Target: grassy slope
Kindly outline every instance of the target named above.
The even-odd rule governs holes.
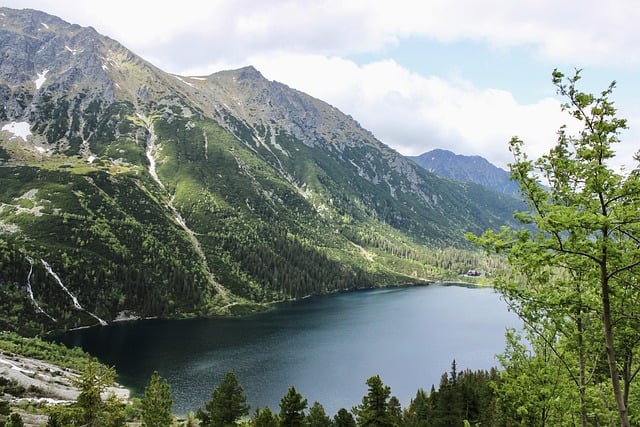
[[[90,164],[76,155],[41,156],[6,142],[6,156],[14,160],[9,167],[0,167],[0,222],[20,229],[22,233],[8,233],[0,244],[0,277],[2,281],[3,328],[20,329],[29,333],[93,323],[92,317],[71,307],[71,302],[38,260],[45,259],[87,310],[108,320],[124,309],[145,316],[209,315],[215,313],[239,314],[256,308],[246,301],[266,302],[340,290],[407,283],[422,278],[441,278],[481,266],[482,256],[455,249],[455,263],[442,259],[446,249],[434,249],[432,245],[461,241],[449,233],[451,219],[439,213],[415,212],[405,194],[395,201],[385,189],[358,178],[337,160],[284,134],[275,139],[289,157],[236,138],[210,120],[187,119],[167,113],[155,115],[157,171],[164,189],[149,176],[145,148],[149,134],[128,103],[120,103],[95,114],[96,130],[89,145],[97,160]],[[57,322],[35,312],[23,288],[30,267],[27,255],[36,260],[31,281],[36,300]],[[168,204],[178,210],[206,256],[206,266],[184,229],[177,222]],[[228,291],[242,299],[221,298],[207,278],[207,268]],[[438,188],[433,191],[461,191],[452,184],[451,188]],[[367,155],[366,150],[348,156]],[[465,205],[460,197],[453,202]]]

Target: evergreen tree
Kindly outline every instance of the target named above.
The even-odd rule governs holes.
[[[280,423],[277,414],[274,414],[268,406],[261,410],[257,408],[252,418],[252,423],[253,427],[278,427]]]
[[[329,427],[331,424],[331,419],[327,416],[323,406],[318,402],[314,402],[314,403],[309,410],[309,413],[307,417],[307,425],[310,427]]]
[[[107,388],[112,385],[115,379],[115,370],[112,368],[105,368],[97,363],[89,362],[79,379],[75,380],[75,385],[79,388],[80,393],[77,399],[77,405],[83,412],[84,424],[90,427],[101,426],[101,414],[104,407],[101,395]]]
[[[376,375],[370,378],[365,382],[368,386],[368,394],[364,396],[361,404],[356,407],[357,422],[359,426],[365,427],[370,426],[393,426],[396,424],[394,418],[391,414],[389,408],[388,401],[391,392],[389,386],[385,386],[379,376]]]
[[[61,405],[57,406],[52,406],[47,409],[48,414],[49,414],[46,426],[49,427],[65,427],[85,425],[84,420],[84,411],[76,405],[70,406],[64,406]]]
[[[429,397],[424,389],[419,389],[407,408],[404,416],[406,425],[413,427],[425,427],[429,425],[430,418],[432,410]],[[435,391],[431,392],[435,394]]]
[[[307,407],[307,399],[304,399],[302,395],[296,391],[295,387],[291,386],[288,390],[287,394],[281,399],[280,406],[280,425],[283,427],[299,427],[305,425],[305,416],[304,411]]]
[[[403,417],[401,404],[396,396],[392,396],[389,400],[388,407],[388,412],[390,416],[394,421],[394,424],[399,426],[403,424]]]
[[[344,408],[340,408],[336,415],[334,416],[332,425],[335,427],[356,427],[356,422],[352,414]]]
[[[101,417],[100,427],[122,427],[126,425],[125,404],[112,392],[103,403],[103,409],[101,413]]]
[[[151,377],[150,382],[145,389],[144,397],[142,401],[142,419],[144,427],[166,427],[171,425],[173,419],[172,412],[172,400],[170,387],[164,378],[162,378],[156,370]]]
[[[464,417],[463,410],[464,403],[460,394],[458,384],[458,376],[456,363],[453,359],[450,374],[443,373],[437,393],[432,396],[435,403],[434,408],[434,425],[443,427],[462,426]]]
[[[4,424],[4,427],[24,427],[24,423],[22,418],[19,414],[14,412],[10,414],[10,415],[7,419]]]
[[[205,403],[205,409],[199,408],[196,416],[200,419],[202,427],[214,427],[233,426],[237,420],[249,413],[249,406],[243,389],[233,372],[229,371],[224,377],[220,384],[212,391],[211,400]]]

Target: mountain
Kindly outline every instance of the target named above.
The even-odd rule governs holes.
[[[470,251],[463,234],[509,223],[519,201],[473,184],[456,182],[431,174],[388,147],[352,119],[330,105],[283,84],[267,80],[253,66],[198,77],[167,74],[94,29],[70,24],[39,11],[0,9],[0,218],[0,329],[28,329],[31,333],[110,321],[128,315],[170,317],[249,313],[275,301],[343,290],[419,282],[479,267],[486,258]]]
[[[519,197],[519,187],[515,182],[510,180],[510,176],[508,172],[492,164],[487,160],[480,156],[471,156],[459,155],[447,150],[440,149],[436,149],[417,156],[408,157],[424,168],[429,171],[444,177],[466,182],[472,182],[500,192],[508,194],[515,197]]]

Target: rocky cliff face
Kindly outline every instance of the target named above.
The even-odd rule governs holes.
[[[108,321],[121,311],[164,316],[244,312],[259,303],[334,291],[408,282],[447,274],[439,250],[451,246],[465,248],[463,233],[501,225],[510,218],[517,202],[474,185],[465,185],[433,176],[380,142],[354,120],[328,104],[277,82],[268,81],[253,66],[199,77],[166,74],[111,39],[37,11],[0,8],[0,24],[0,182],[0,285],[6,318],[0,320],[14,328],[18,318],[36,318],[42,326],[57,322],[64,327],[92,322],[93,314]],[[84,309],[77,315],[51,272],[55,272]],[[479,266],[471,255],[460,265],[461,272]],[[24,279],[30,270],[30,296],[23,292]],[[49,314],[45,319],[33,310],[34,306]]]
[[[51,92],[79,91],[85,88],[111,102],[115,100],[115,84],[108,72],[109,56],[125,50],[112,40],[100,36],[91,28],[85,28],[69,24],[59,19],[37,11],[17,11],[4,8],[0,20],[2,27],[0,34],[0,41],[3,47],[3,60],[0,66],[0,75],[2,79],[4,92],[10,91],[15,95],[22,95],[37,103],[40,98]],[[24,105],[8,112],[8,118],[25,117]]]

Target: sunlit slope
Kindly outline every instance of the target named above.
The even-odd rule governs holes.
[[[483,258],[467,252],[463,233],[502,225],[509,220],[518,202],[480,187],[437,178],[383,144],[350,117],[321,101],[264,77],[252,67],[200,77],[181,77],[164,73],[115,42],[95,32],[35,11],[3,9],[1,33],[0,95],[4,108],[0,112],[0,275],[4,327],[55,328],[95,323],[97,316],[109,322],[123,312],[145,316],[175,316],[246,313],[267,302],[341,290],[407,283],[451,275],[479,266]],[[49,266],[83,307],[80,311],[44,264]],[[27,276],[32,294],[25,291]]]

